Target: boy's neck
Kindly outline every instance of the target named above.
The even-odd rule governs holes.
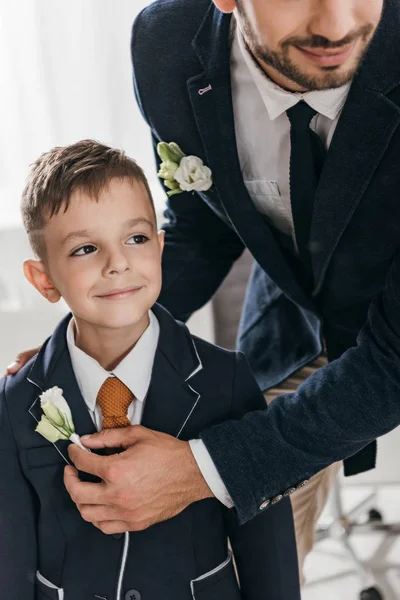
[[[81,320],[75,316],[73,318],[73,325],[75,341],[75,345],[81,350],[96,360],[105,370],[110,371],[116,368],[121,361],[128,355],[149,325],[149,313],[147,312],[141,320],[130,327],[120,328],[107,328],[94,325]]]

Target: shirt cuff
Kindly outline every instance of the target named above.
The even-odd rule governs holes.
[[[189,441],[189,443],[191,450],[203,477],[214,495],[218,500],[228,508],[232,508],[234,504],[231,497],[228,492],[210,455],[204,443],[201,439],[194,439]]]

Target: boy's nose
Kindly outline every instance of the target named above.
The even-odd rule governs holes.
[[[106,273],[111,275],[116,274],[120,274],[130,270],[130,264],[127,258],[123,252],[115,252],[109,256],[105,269]]]

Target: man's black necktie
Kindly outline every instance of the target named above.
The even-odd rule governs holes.
[[[304,264],[311,268],[309,240],[314,198],[318,182],[325,158],[326,152],[322,142],[318,135],[310,127],[310,121],[317,112],[304,102],[300,101],[286,112],[291,125],[290,134],[291,147],[290,162],[290,185],[291,205],[297,244],[300,256]]]

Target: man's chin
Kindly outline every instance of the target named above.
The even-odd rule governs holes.
[[[314,64],[303,55],[300,61],[294,60],[294,56],[290,57],[282,66],[286,76],[292,81],[298,85],[308,90],[321,90],[338,88],[350,82],[354,77],[360,65],[366,50],[364,47],[361,52],[356,46],[347,60],[339,64],[325,65]],[[296,48],[291,48],[297,55],[298,59],[300,50]]]
[[[297,85],[309,91],[333,89],[343,86],[352,80],[357,70],[357,66],[346,67],[344,66],[336,66],[334,67],[314,67],[307,69],[298,67],[289,72],[285,73],[286,77],[292,81]]]

